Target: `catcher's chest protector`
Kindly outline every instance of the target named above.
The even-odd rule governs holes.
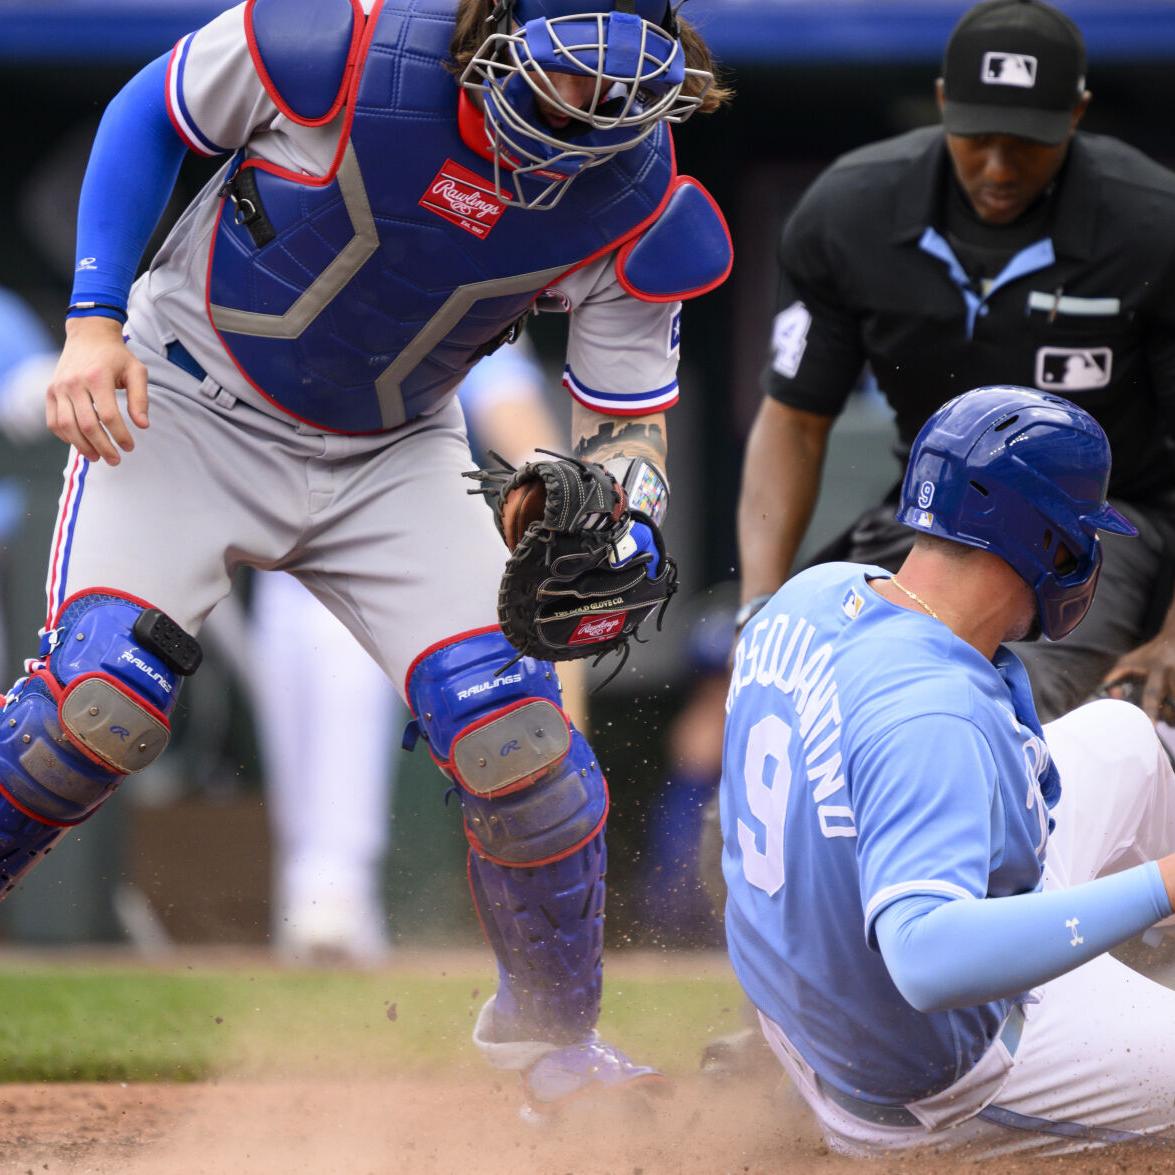
[[[457,83],[445,67],[455,11],[454,0],[390,0],[375,5],[359,41],[354,67],[339,72],[344,124],[334,171],[324,179],[298,175],[253,158],[240,164],[232,181],[236,204],[226,200],[215,230],[207,296],[211,321],[245,378],[286,411],[329,431],[368,432],[390,428],[439,408],[489,343],[516,321],[536,295],[573,267],[631,237],[659,213],[675,175],[670,131],[663,123],[643,144],[578,177],[556,209],[536,213],[513,208],[493,189],[493,165],[467,145],[459,132]],[[248,9],[261,75],[284,114],[308,125],[323,121],[321,108],[284,92],[273,79],[312,76],[321,90],[322,70],[290,70],[278,23],[311,0],[259,0]],[[317,45],[327,61],[345,60],[348,32],[340,25],[337,45]]]

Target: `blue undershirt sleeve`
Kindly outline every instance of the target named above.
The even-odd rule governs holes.
[[[1014,996],[1077,967],[1170,915],[1172,910],[1156,861],[1067,889],[988,899],[951,899],[933,895],[914,895],[894,901],[876,917],[877,942],[891,977],[904,998],[921,1013],[972,1006]]]
[[[96,135],[82,186],[78,215],[75,277],[68,317],[99,315],[123,320],[130,290],[140,259],[172,193],[187,147],[172,126],[166,107],[167,54],[144,67],[108,105]]]

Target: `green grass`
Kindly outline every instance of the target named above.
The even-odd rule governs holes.
[[[476,1012],[492,988],[491,971],[473,969],[437,974],[398,969],[372,974],[227,970],[59,969],[40,967],[0,973],[0,1081],[194,1081],[229,1073],[372,1075],[429,1071],[479,1062],[469,1038]],[[634,1054],[675,1074],[696,1069],[699,1044],[714,1033],[731,1031],[739,1025],[739,998],[732,979],[609,975],[601,1028],[604,1035]]]

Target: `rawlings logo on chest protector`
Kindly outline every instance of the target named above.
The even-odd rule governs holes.
[[[493,185],[473,172],[447,159],[419,201],[421,206],[482,239],[488,236],[508,206],[507,198],[494,191]]]

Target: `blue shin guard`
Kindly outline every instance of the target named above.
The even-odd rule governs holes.
[[[601,1000],[606,848],[602,829],[586,845],[560,860],[531,868],[509,868],[470,853],[470,884],[482,924],[498,961],[499,983],[490,1032],[495,1039],[569,1043],[583,1039],[593,1029],[598,1018]]]
[[[148,765],[160,754],[169,738],[169,718],[182,675],[192,672],[200,660],[197,643],[160,612],[131,597],[99,590],[78,594],[65,602],[53,627],[46,634],[42,656],[4,698],[0,714],[0,897],[72,827],[84,821],[108,798],[125,775]]]
[[[524,657],[504,673],[497,672],[517,655],[498,629],[467,636],[423,653],[409,672],[408,691],[417,722],[438,765],[459,784],[466,834],[471,848],[469,872],[473,896],[485,933],[497,957],[501,983],[493,1008],[493,1037],[567,1044],[590,1034],[598,1017],[601,993],[605,855],[603,829],[608,807],[607,786],[589,744],[570,725],[562,709],[557,679],[550,664]]]

